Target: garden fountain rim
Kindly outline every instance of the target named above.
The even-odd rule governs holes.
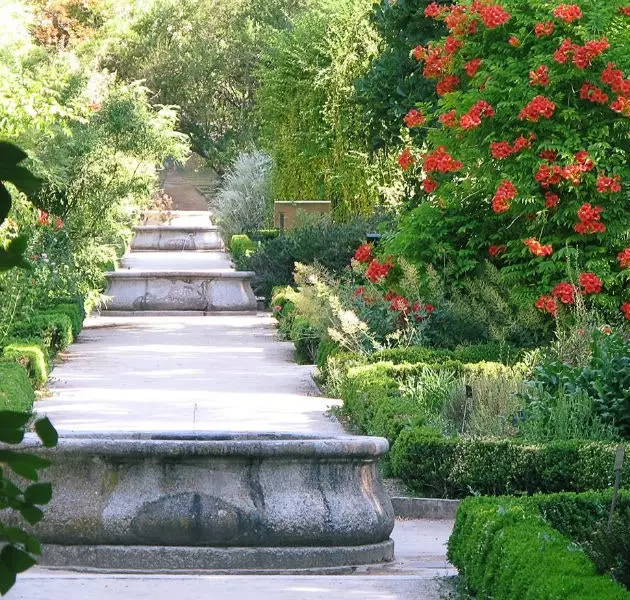
[[[268,432],[184,432],[153,431],[147,432],[61,432],[56,448],[43,449],[37,437],[31,434],[25,437],[25,447],[54,454],[87,454],[125,458],[143,457],[166,458],[206,457],[228,458],[232,457],[282,459],[293,457],[298,458],[325,459],[330,458],[375,460],[385,455],[389,449],[388,440],[380,437],[347,435],[331,436],[312,434]]]

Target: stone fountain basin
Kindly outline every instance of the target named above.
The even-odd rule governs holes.
[[[44,479],[54,482],[54,500],[45,508],[45,519],[32,530],[49,547],[43,557],[44,564],[112,568],[237,568],[287,569],[381,562],[393,559],[393,543],[389,539],[394,523],[393,508],[377,472],[377,461],[389,450],[386,439],[349,436],[331,438],[297,435],[251,434],[115,434],[64,436],[56,449],[38,451],[55,461],[44,473]]]

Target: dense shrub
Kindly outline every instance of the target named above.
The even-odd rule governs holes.
[[[595,566],[580,546],[545,522],[536,508],[535,502],[545,503],[545,496],[535,501],[515,501],[504,498],[469,498],[462,503],[458,511],[455,527],[448,546],[448,557],[456,567],[471,592],[480,597],[491,597],[496,600],[512,600],[524,598],[540,600],[571,598],[577,600],[628,600],[630,594],[607,576],[598,575]]]
[[[23,365],[12,362],[0,361],[0,410],[8,410],[22,412],[31,412],[35,396],[27,371]]]
[[[541,444],[526,444],[510,440],[482,440],[428,436],[425,430],[416,428],[402,430],[393,448],[391,460],[393,471],[416,492],[425,495],[452,498],[476,494],[515,494],[544,492],[601,490],[609,488],[614,482],[614,466],[616,446],[594,442],[564,441]],[[630,481],[630,465],[626,464],[623,477],[624,482]]]
[[[440,37],[445,32],[442,24],[425,17],[424,12],[430,0],[408,0],[401,2],[394,0],[386,0],[374,4],[372,20],[381,40],[379,55],[374,59],[365,75],[357,82],[358,100],[363,112],[362,116],[369,133],[370,148],[374,150],[384,147],[401,146],[400,123],[404,115],[420,101],[436,102],[437,98],[434,85],[416,72],[417,63],[410,53],[410,49]],[[419,128],[414,132],[423,137],[425,132]]]
[[[437,110],[424,114],[425,104],[418,102],[419,113],[406,120],[409,127],[429,128],[428,145],[408,150],[406,164],[423,171],[426,202],[401,223],[400,234],[410,252],[439,268],[449,263],[457,277],[474,271],[488,258],[500,267],[502,281],[523,304],[535,305],[548,318],[573,303],[576,290],[585,294],[586,302],[621,318],[619,306],[627,300],[624,290],[628,275],[622,253],[627,245],[628,215],[628,134],[630,124],[625,87],[630,65],[627,52],[628,30],[623,1],[579,4],[576,16],[567,18],[559,5],[543,0],[505,0],[500,6],[462,0],[451,10],[433,10],[428,13],[447,24],[449,38],[414,50],[419,72],[435,82],[442,97]]]
[[[340,273],[346,268],[359,245],[364,241],[366,232],[372,229],[373,222],[358,218],[346,224],[337,224],[325,219],[311,221],[261,245],[258,251],[250,259],[248,268],[256,273],[253,282],[254,291],[258,295],[270,298],[273,287],[292,284],[295,262],[310,264],[317,262],[333,273]]]
[[[20,364],[25,367],[32,382],[34,387],[39,388],[45,385],[48,379],[49,371],[47,349],[35,340],[16,341],[14,342],[5,340],[3,344],[2,357],[3,361],[13,361]]]

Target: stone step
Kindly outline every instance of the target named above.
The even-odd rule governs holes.
[[[222,251],[199,251],[195,252],[163,251],[148,251],[132,252],[122,257],[120,264],[120,270],[163,271],[232,270],[232,262],[229,255]]]
[[[154,271],[128,270],[106,273],[109,283],[106,293],[111,299],[106,305],[106,310],[117,311],[200,311],[208,312],[231,311],[255,311],[257,307],[256,298],[251,287],[250,280],[255,274],[251,272],[238,272],[226,269],[189,271],[188,270]]]
[[[219,250],[223,248],[223,243],[218,228],[214,226],[184,225],[180,226],[170,225],[146,225],[134,227],[135,234],[131,246],[132,250],[178,250],[182,251],[207,250]]]
[[[142,212],[142,217],[140,225],[167,225],[180,226],[184,225],[203,226],[213,225],[212,220],[212,213],[208,211],[181,211],[177,210],[169,211],[164,211],[150,210]]]

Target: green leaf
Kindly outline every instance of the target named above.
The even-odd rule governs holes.
[[[0,181],[0,225],[5,220],[9,213],[12,205],[12,201],[11,196],[9,192],[5,186]]]
[[[22,427],[26,425],[31,417],[31,413],[20,412],[10,411],[0,411],[0,429],[9,428],[17,428]]]
[[[36,564],[35,559],[30,554],[11,545],[9,545],[4,547],[0,553],[0,558],[2,561],[8,568],[16,573],[24,572]]]
[[[4,595],[12,588],[16,581],[16,577],[15,573],[8,568],[4,563],[4,562],[0,560],[0,595]]]
[[[58,433],[48,418],[44,416],[44,418],[37,420],[35,424],[35,431],[45,447],[53,447],[57,445],[58,441]]]
[[[41,554],[41,545],[37,539],[20,528],[14,527],[4,527],[0,529],[0,538],[14,545],[22,544],[27,551],[33,554]]]
[[[14,144],[6,141],[0,141],[0,157],[2,157],[2,162],[6,164],[11,164],[16,165],[21,162],[25,160],[28,156],[23,150]]]
[[[52,498],[52,485],[49,483],[38,483],[30,486],[24,491],[24,497],[27,503],[40,505],[47,504]]]
[[[9,444],[18,444],[22,442],[24,437],[24,429],[10,429],[0,428],[0,441]]]
[[[44,516],[44,514],[42,510],[34,506],[24,506],[19,509],[20,512],[24,518],[29,524],[34,525],[41,521]]]

